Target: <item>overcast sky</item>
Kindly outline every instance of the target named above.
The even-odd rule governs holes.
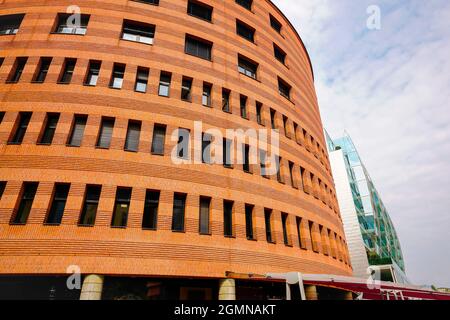
[[[324,125],[333,137],[341,136],[345,129],[349,132],[393,220],[401,242],[408,276],[415,284],[434,284],[450,287],[450,80],[450,0],[371,0],[273,0],[295,25],[311,55],[315,74],[315,82]],[[369,16],[366,12],[369,5],[378,5],[381,10],[381,30],[368,30],[366,22]]]

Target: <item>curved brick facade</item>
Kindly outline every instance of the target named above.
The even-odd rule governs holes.
[[[324,140],[309,58],[298,35],[280,11],[268,0],[253,1],[252,13],[233,1],[202,0],[214,9],[211,23],[186,14],[186,0],[159,0],[159,6],[128,0],[81,1],[81,13],[90,15],[86,35],[59,34],[54,32],[58,12],[63,14],[74,1],[8,0],[0,3],[0,15],[25,14],[17,34],[0,35],[0,108],[2,120],[0,126],[0,179],[4,187],[0,202],[0,274],[64,274],[69,265],[78,265],[84,274],[206,277],[223,278],[226,271],[256,273],[298,271],[310,273],[352,274]],[[170,133],[178,128],[193,129],[193,121],[203,121],[204,128],[263,128],[257,121],[256,102],[262,105],[261,120],[266,127],[271,125],[270,107],[275,111],[275,125],[280,131],[281,183],[274,177],[262,178],[259,165],[251,165],[251,173],[245,172],[240,164],[227,169],[221,165],[173,165],[169,154],[176,143],[170,140]],[[150,45],[120,39],[124,19],[155,25],[154,43]],[[89,227],[79,225],[87,185],[101,185],[101,192],[94,225]],[[111,227],[117,187],[132,188],[126,227]],[[55,197],[54,183],[68,183],[70,187],[61,222],[53,225],[44,223]],[[144,230],[142,226],[146,190],[160,191],[156,230]],[[185,53],[185,34],[208,40],[213,45],[211,62]],[[39,182],[28,218],[20,223],[14,223],[24,192],[24,182]],[[184,232],[172,232],[173,194],[186,194]],[[101,118],[115,118],[110,148],[96,148]],[[130,119],[141,123],[138,152],[130,152],[123,150]],[[199,197],[210,197],[210,235],[199,234]],[[80,147],[67,146],[74,124],[74,115],[87,115],[87,121]],[[151,154],[154,124],[166,125],[164,155]],[[240,74],[237,67],[238,54],[259,63],[257,80]],[[50,112],[59,114],[53,139],[47,146],[40,143]],[[224,200],[233,201],[233,237],[224,237]],[[84,86],[90,60],[102,61],[97,86]],[[120,91],[109,87],[114,64],[125,64],[124,81]],[[246,238],[245,204],[254,206],[255,242]],[[58,84],[66,57],[77,59],[70,84]],[[138,67],[149,68],[147,93],[135,92],[135,83]],[[236,34],[236,18],[256,30],[254,44]],[[161,71],[171,72],[170,97],[160,97],[158,91]],[[20,123],[21,112],[30,112],[31,116],[22,141],[11,143]],[[45,82],[34,82],[41,57],[52,57]],[[192,102],[180,100],[183,75],[192,78]],[[264,208],[272,210],[273,244],[266,241]],[[212,108],[202,106],[203,82],[212,85]],[[18,57],[28,57],[19,81],[11,81],[11,75],[17,67]],[[278,93],[278,77],[292,86],[289,100]],[[231,113],[222,111],[222,88],[230,90]],[[286,66],[274,57],[274,43],[286,53]],[[240,95],[247,96],[248,119],[241,118]],[[282,24],[281,35],[270,25],[270,14]],[[288,244],[284,243],[282,217],[287,213]],[[292,167],[294,186],[291,185],[289,162]]]

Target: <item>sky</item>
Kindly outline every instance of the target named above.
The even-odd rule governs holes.
[[[393,221],[400,239],[405,260],[407,275],[413,283],[450,287],[450,1],[446,0],[273,0],[295,26],[303,40],[311,57],[315,74],[315,83],[324,126],[333,138],[341,137],[345,129],[350,134],[370,175],[374,182]],[[370,5],[376,5],[380,10],[380,29],[367,28],[367,20],[372,17],[366,11]]]

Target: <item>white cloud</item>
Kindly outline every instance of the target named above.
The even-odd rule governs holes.
[[[382,13],[382,30],[370,31],[365,28],[367,16],[366,9],[371,1],[343,0],[339,1],[323,0],[274,0],[296,27],[309,50],[316,74],[316,88],[324,124],[333,136],[339,136],[346,128],[354,141],[373,179],[394,222],[402,244],[408,274],[415,283],[432,283],[450,286],[450,245],[447,234],[450,227],[450,161],[450,113],[449,109],[450,93],[450,27],[450,2],[443,0],[422,1],[418,0],[377,1]]]

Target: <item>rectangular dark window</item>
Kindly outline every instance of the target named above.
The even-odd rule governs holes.
[[[108,149],[110,146],[115,120],[114,118],[102,118],[99,134],[96,146],[99,148],[103,148]]]
[[[0,57],[0,68],[2,66],[5,58],[4,57]]]
[[[15,83],[19,82],[28,59],[28,57],[17,57],[15,61],[14,65],[8,77],[7,82],[8,83]]]
[[[26,14],[13,14],[11,15],[4,15],[0,16],[0,35],[12,35],[17,34],[18,31],[25,15]]]
[[[57,23],[56,28],[54,32],[61,34],[70,34],[85,35],[87,31],[87,27],[90,19],[90,15],[84,14],[81,15],[79,21],[71,14],[63,13],[59,13],[57,17]]]
[[[283,178],[282,180],[281,167],[282,158],[278,156],[276,158],[277,179],[277,181],[280,183],[284,183]]]
[[[256,102],[256,110],[257,122],[259,125],[263,125],[262,112],[262,103],[258,102]]]
[[[281,95],[287,99],[290,100],[290,98],[291,86],[285,82],[285,81],[280,78],[278,78],[278,82],[279,90],[280,95]]]
[[[90,60],[89,63],[87,75],[84,84],[90,86],[96,86],[98,81],[100,69],[101,67],[101,61],[98,61]]]
[[[50,145],[52,142],[60,116],[60,114],[58,113],[48,113],[47,116],[45,123],[44,131],[42,132],[41,137],[39,143],[42,144]]]
[[[286,60],[286,53],[279,47],[275,44],[274,45],[274,54],[275,58],[281,62],[281,63],[285,64]]]
[[[271,123],[272,130],[273,128],[275,131],[276,127],[276,123],[275,119],[276,115],[276,111],[272,109],[270,109]]]
[[[163,72],[162,70],[160,77],[159,88],[158,92],[159,96],[169,97],[170,93],[171,75],[171,73]]]
[[[66,58],[63,67],[62,72],[59,79],[58,83],[63,84],[69,84],[71,81],[74,71],[77,59]]]
[[[245,207],[246,230],[246,236],[248,240],[255,240],[254,229],[253,222],[253,218],[254,206],[252,205],[246,204]]]
[[[0,124],[1,124],[4,118],[5,114],[6,113],[2,111],[1,113],[0,111]]]
[[[260,150],[259,153],[260,162],[260,166],[261,176],[265,177],[265,178],[269,177],[267,175],[267,151],[264,150]]]
[[[61,223],[64,212],[69,191],[70,187],[70,184],[56,183],[54,187],[52,203],[46,219],[45,224],[59,225]]]
[[[233,164],[232,157],[232,153],[233,141],[228,139],[223,139],[223,163],[225,167],[230,168],[231,168]]]
[[[293,188],[297,188],[297,186],[294,179],[294,163],[290,161],[289,162],[289,167],[290,177],[291,185]]]
[[[142,226],[143,229],[152,230],[157,230],[157,221],[159,202],[160,196],[160,192],[158,191],[147,190],[145,199],[144,212]]]
[[[285,136],[289,138],[288,133],[288,120],[287,116],[283,115],[283,127],[285,134]]]
[[[102,187],[98,185],[88,185],[86,188],[84,201],[82,211],[80,216],[79,225],[84,226],[93,226],[95,223],[96,215],[100,197]]]
[[[178,131],[177,153],[177,154],[180,159],[190,160],[190,132],[188,129],[184,129],[180,128]]]
[[[187,13],[192,16],[211,22],[212,20],[213,7],[210,6],[205,4],[198,1],[189,0],[188,2]]]
[[[283,236],[284,244],[286,245],[290,245],[288,230],[288,225],[287,227],[288,219],[288,214],[284,213],[282,213],[282,222]]]
[[[184,77],[182,79],[181,95],[181,99],[185,101],[191,102],[192,98],[191,91],[192,93],[192,84],[193,80],[192,78]]]
[[[236,20],[236,31],[238,35],[244,38],[249,41],[254,42],[255,30],[255,29],[242,22],[243,21]]]
[[[126,151],[130,151],[137,152],[139,148],[140,137],[141,129],[141,121],[134,121],[130,120],[128,124],[128,128],[127,131],[125,144],[124,148]]]
[[[207,134],[204,133],[202,137],[202,162],[206,164],[212,164],[211,153],[211,146],[213,138],[211,135]]]
[[[235,0],[236,3],[249,10],[251,10],[252,6],[253,0]]]
[[[230,90],[223,88],[222,91],[222,110],[225,112],[231,112],[230,99],[230,94],[231,94]]]
[[[26,224],[28,217],[30,213],[35,196],[38,186],[38,182],[24,182],[20,198],[20,201],[18,205],[17,210],[12,221],[13,224]]]
[[[203,85],[202,104],[203,106],[210,107],[212,106],[212,95],[211,97],[212,91],[212,85],[208,83],[204,82]]]
[[[116,192],[116,196],[113,214],[111,225],[113,227],[127,227],[128,215],[130,206],[132,190],[131,188],[118,187]]]
[[[274,17],[271,14],[270,17],[270,21],[271,27],[279,33],[281,33],[282,28],[282,24]]]
[[[154,127],[152,143],[151,152],[153,154],[159,155],[163,155],[164,153],[165,140],[166,130],[166,126],[157,124],[155,124]]]
[[[264,210],[265,224],[266,234],[266,238],[267,242],[271,243],[275,242],[273,241],[272,230],[272,210],[270,209],[265,208]]]
[[[240,73],[252,78],[255,79],[257,78],[257,74],[258,64],[240,55],[239,54],[238,61],[238,70]]]
[[[153,5],[159,5],[159,0],[131,0],[133,1],[140,2]]]
[[[243,148],[243,170],[248,173],[252,172],[251,171],[250,168],[250,146],[248,145],[244,145]]]
[[[240,114],[242,118],[247,119],[247,102],[248,98],[246,96],[240,95]]]
[[[174,197],[173,209],[172,226],[172,231],[180,232],[184,232],[185,228],[185,212],[186,198],[187,198],[186,194],[175,194]]]
[[[0,199],[1,199],[4,193],[6,186],[7,183],[4,181],[0,181]]]
[[[9,142],[11,144],[21,144],[25,135],[27,128],[31,118],[32,113],[30,112],[21,112],[18,114],[17,125],[15,131],[11,138]]]
[[[33,79],[33,82],[38,83],[43,83],[45,80],[52,61],[52,58],[50,57],[41,57],[38,66],[38,68]]]
[[[115,63],[113,69],[111,79],[109,84],[111,88],[117,89],[121,89],[123,85],[123,82],[125,71],[126,66],[122,64]]]
[[[294,138],[296,142],[299,142],[298,137],[298,124],[294,122],[293,124],[294,130]]]
[[[197,57],[208,60],[211,60],[212,48],[212,43],[206,40],[197,38],[189,35],[186,35],[185,42],[185,53],[196,56]]]
[[[153,44],[155,33],[155,25],[140,22],[125,20],[124,19],[121,39],[136,42],[147,44]]]
[[[149,74],[149,69],[147,68],[142,67],[138,67],[136,77],[135,91],[138,92],[145,93],[147,90]]]
[[[233,237],[233,211],[234,203],[235,202],[231,201],[224,200],[223,207],[224,205],[224,236],[227,237]]]
[[[82,140],[87,121],[87,116],[81,115],[75,115],[72,128],[71,133],[69,137],[68,144],[69,146],[80,147],[81,145]]]
[[[211,198],[207,197],[200,197],[199,222],[199,233],[202,234],[206,234],[204,235],[210,234],[210,214]]]

